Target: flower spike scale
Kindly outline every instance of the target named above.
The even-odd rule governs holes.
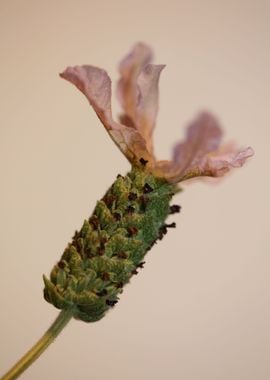
[[[205,112],[200,114],[188,127],[185,141],[175,144],[171,161],[160,161],[155,157],[152,138],[158,109],[158,88],[159,78],[164,66],[150,63],[152,59],[151,49],[143,43],[138,43],[120,63],[120,77],[116,91],[124,112],[118,122],[113,119],[111,105],[111,81],[107,73],[102,69],[89,65],[69,67],[60,76],[72,83],[85,95],[112,139],[131,163],[131,171],[125,176],[120,175],[97,204],[91,217],[85,221],[81,229],[75,232],[71,242],[66,248],[59,262],[54,266],[49,279],[44,277],[45,286],[44,293],[46,300],[60,309],[72,311],[73,317],[89,322],[97,321],[102,318],[108,309],[115,305],[124,286],[130,279],[144,264],[144,256],[157,240],[162,238],[169,227],[175,227],[175,223],[165,224],[168,215],[180,211],[180,206],[169,204],[173,196],[179,190],[178,183],[194,177],[221,177],[232,168],[243,166],[248,157],[254,155],[251,147],[240,150],[228,145],[220,146],[222,136],[222,132],[215,117]]]

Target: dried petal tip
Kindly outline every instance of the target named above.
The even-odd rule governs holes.
[[[240,151],[231,151],[223,154],[222,151],[219,155],[218,151],[211,156],[207,157],[205,167],[201,169],[204,170],[207,176],[208,170],[210,176],[217,177],[223,176],[226,173],[233,168],[237,168],[242,167],[248,158],[254,155],[254,152],[251,146]]]
[[[146,160],[151,160],[151,157],[147,151],[144,139],[136,129],[128,127],[114,121],[111,108],[111,81],[107,73],[102,69],[88,65],[81,66],[69,67],[59,75],[73,84],[84,94],[113,140],[120,149],[132,163],[136,159],[138,155]]]
[[[253,150],[249,147],[242,150],[238,150],[231,144],[220,146],[222,135],[222,130],[216,118],[209,113],[204,112],[199,115],[188,127],[185,141],[177,144],[174,149],[172,161],[167,162],[163,175],[170,183],[178,182],[196,177],[220,177],[233,168],[240,167],[244,164],[246,160],[254,154]]]
[[[158,109],[159,85],[159,80],[161,72],[165,66],[151,64],[152,54],[150,47],[139,42],[121,62],[119,67],[120,75],[117,88],[117,93],[124,112],[120,117],[120,122],[116,122],[112,117],[111,102],[111,81],[105,70],[89,65],[77,66],[67,68],[60,76],[74,84],[86,97],[111,137],[133,166],[138,166],[158,177],[162,177],[172,184],[195,177],[219,177],[228,172],[231,168],[240,167],[245,163],[246,159],[254,154],[251,148],[240,150],[230,147],[220,147],[222,131],[216,118],[207,112],[201,113],[188,127],[185,141],[177,144],[173,152],[172,161],[158,161],[154,154],[152,138]]]

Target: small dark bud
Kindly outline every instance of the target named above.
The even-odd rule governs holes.
[[[117,257],[121,259],[126,259],[127,258],[127,254],[125,252],[121,251],[122,252],[118,252]]]
[[[170,224],[164,224],[161,228],[160,226],[158,239],[161,240],[166,233],[167,235],[167,228],[174,228],[176,227],[176,223],[174,222]]]
[[[130,237],[134,236],[138,233],[138,229],[137,228],[133,226],[128,226],[130,227],[127,227],[128,236]]]
[[[176,223],[174,222],[170,224],[165,224],[165,227],[168,228],[176,228]]]
[[[94,256],[91,250],[89,249],[87,250],[86,251],[86,256],[90,259],[94,257]]]
[[[143,190],[144,194],[145,194],[149,193],[153,191],[153,189],[148,183],[144,183],[146,184],[143,186]]]
[[[97,295],[101,297],[107,295],[108,293],[106,289],[104,289],[101,291],[96,293]]]
[[[79,251],[78,241],[76,240],[74,240],[70,246],[75,248],[78,253]]]
[[[161,228],[160,226],[158,239],[160,240],[164,237],[163,236],[167,234],[167,229],[166,225],[163,225]]]
[[[124,286],[123,282],[120,282],[115,285],[117,287],[115,288],[119,288],[118,289],[123,287]]]
[[[71,238],[74,240],[78,238],[79,238],[80,235],[78,231],[76,230],[73,237]]]
[[[137,265],[137,268],[144,268],[145,261],[141,262]]]
[[[63,261],[59,261],[58,263],[58,267],[61,269],[64,269],[66,265],[65,264]]]
[[[155,239],[149,246],[147,249],[148,252],[154,245],[155,244],[157,243],[157,239]],[[158,238],[159,238],[159,237],[158,236]]]
[[[113,195],[105,195],[103,199],[104,202],[109,209],[113,204],[113,203],[116,199],[117,198]]]
[[[76,249],[76,250],[81,256],[83,249],[83,241],[82,243],[81,239],[77,239],[73,241],[71,245],[72,246]]]
[[[105,244],[109,241],[108,240],[106,237],[102,237],[101,240],[101,244],[104,248]]]
[[[112,307],[116,305],[115,304],[119,301],[117,300],[106,300],[106,303],[107,305]]]
[[[133,214],[135,212],[135,208],[133,206],[129,205],[126,210],[127,213],[129,214]]]
[[[135,269],[131,272],[133,275],[137,275],[139,272]]]
[[[145,212],[146,211],[146,207],[149,200],[146,196],[142,195],[141,195],[139,199],[141,204],[140,203],[141,209],[141,211]]]
[[[104,281],[109,281],[110,280],[110,276],[108,272],[103,272],[101,276],[101,279]]]
[[[130,192],[128,196],[128,200],[131,201],[133,201],[137,199],[137,194],[133,192]]]
[[[179,213],[181,209],[181,206],[177,205],[173,205],[171,206],[170,207],[170,214]]]
[[[114,212],[113,215],[113,216],[116,221],[120,221],[121,220],[121,216],[118,212]]]
[[[89,223],[95,228],[93,229],[98,229],[99,224],[100,224],[98,219],[96,215],[91,216],[89,219]]]
[[[105,249],[103,247],[99,247],[98,250],[98,252],[97,252],[99,256],[103,256],[105,252]]]
[[[167,226],[165,225],[161,227],[160,230],[163,234],[166,234],[167,232]]]
[[[117,177],[117,179],[122,178],[124,177],[120,174],[118,174]]]
[[[142,166],[146,166],[146,165],[148,162],[148,160],[143,159],[145,158],[140,158],[140,160],[139,160]]]

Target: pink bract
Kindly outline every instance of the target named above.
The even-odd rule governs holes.
[[[237,149],[231,145],[221,146],[222,131],[216,118],[208,112],[201,113],[188,127],[185,141],[176,144],[170,161],[158,161],[154,154],[152,138],[158,109],[159,88],[159,80],[161,72],[165,66],[151,64],[152,52],[148,46],[139,42],[120,63],[120,77],[117,88],[117,94],[123,109],[123,113],[118,121],[113,120],[111,105],[111,81],[107,73],[102,69],[88,65],[68,67],[60,76],[74,84],[87,98],[102,123],[116,144],[133,165],[139,165],[141,159],[147,161],[146,169],[172,183],[176,183],[188,179],[196,177],[218,177],[222,176],[233,168],[242,166],[248,158],[254,154],[252,148]]]

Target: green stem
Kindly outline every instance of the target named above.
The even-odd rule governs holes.
[[[6,373],[0,380],[11,380],[15,379],[31,365],[46,349],[50,345],[63,329],[73,316],[72,311],[68,310],[62,310],[56,319],[47,331],[27,353]]]

